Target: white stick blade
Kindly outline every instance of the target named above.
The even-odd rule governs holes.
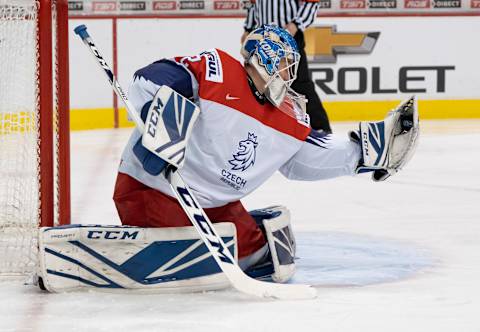
[[[282,284],[258,281],[247,276],[241,271],[233,275],[225,271],[230,280],[234,279],[232,286],[241,292],[253,295],[258,297],[269,298],[284,300],[303,300],[314,299],[317,297],[317,293],[316,289],[309,285],[297,284]]]

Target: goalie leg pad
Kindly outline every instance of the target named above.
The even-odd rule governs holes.
[[[274,206],[263,209],[249,212],[256,220],[258,224],[260,220],[267,240],[272,264],[273,264],[273,274],[271,274],[271,279],[276,282],[285,282],[292,278],[295,272],[295,263],[294,261],[296,249],[296,243],[290,221],[290,213],[286,207],[282,206]]]
[[[122,226],[89,226],[75,225],[64,227],[41,228],[39,239],[39,265],[38,274],[46,290],[53,292],[71,291],[85,289],[121,290],[134,289],[149,292],[192,292],[228,288],[230,284],[193,227],[145,228]],[[233,223],[216,223],[216,229],[236,260],[237,257],[236,230]]]

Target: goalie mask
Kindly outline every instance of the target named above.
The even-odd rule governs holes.
[[[296,42],[290,34],[285,30],[273,25],[265,25],[256,29],[249,34],[242,45],[241,53],[244,58],[246,64],[251,65],[259,74],[265,83],[265,97],[274,105],[278,107],[283,101],[288,93],[293,99],[298,99],[303,97],[292,90],[291,85],[297,76],[297,72],[300,56]]]

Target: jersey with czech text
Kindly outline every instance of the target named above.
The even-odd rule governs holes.
[[[203,207],[219,207],[242,198],[256,189],[278,170],[288,178],[299,180],[319,180],[345,175],[353,175],[360,158],[360,148],[358,144],[336,136],[319,133],[310,128],[301,110],[290,103],[277,108],[267,101],[258,100],[250,86],[244,66],[230,55],[218,49],[212,49],[193,56],[158,61],[137,71],[129,90],[129,98],[137,111],[141,112],[152,99],[161,85],[168,85],[186,97],[191,99],[200,107],[200,114],[187,143],[184,166],[179,171]],[[132,151],[142,134],[135,129],[123,153],[119,171],[127,174],[146,185],[174,197],[169,184],[163,175],[154,176],[144,171],[141,163]]]

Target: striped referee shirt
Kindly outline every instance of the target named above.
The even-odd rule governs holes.
[[[304,30],[314,21],[318,7],[318,0],[308,0],[304,1],[296,0],[250,0],[252,5],[248,8],[246,20],[244,26],[245,30],[249,32],[258,27],[264,24],[275,24],[281,27],[285,27],[288,23],[292,22],[296,24],[299,29]]]

